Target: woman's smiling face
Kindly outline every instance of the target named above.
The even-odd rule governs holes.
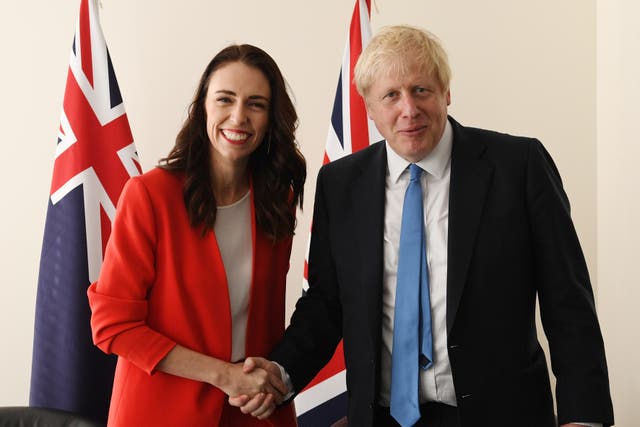
[[[229,163],[244,167],[248,161],[249,156],[254,152],[261,143],[268,127],[271,91],[269,83],[266,77],[259,69],[248,66],[241,62],[231,62],[218,68],[210,77],[205,103],[207,134],[212,145],[212,159],[214,163]]]

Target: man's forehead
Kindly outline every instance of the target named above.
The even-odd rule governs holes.
[[[403,63],[401,62],[385,64],[387,65],[379,68],[375,74],[373,80],[373,85],[380,85],[397,84],[402,82],[406,82],[414,80],[427,81],[435,80],[435,78],[432,65],[430,66],[413,61]]]

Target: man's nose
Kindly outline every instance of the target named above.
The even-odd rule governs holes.
[[[403,117],[414,117],[418,114],[418,110],[416,102],[414,98],[409,94],[403,94],[401,98],[400,103],[401,112]]]

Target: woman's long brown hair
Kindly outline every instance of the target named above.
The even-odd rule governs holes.
[[[206,123],[205,100],[211,75],[222,66],[231,62],[239,62],[259,70],[264,74],[270,84],[271,94],[268,129],[260,146],[250,155],[249,166],[253,184],[255,210],[257,226],[266,234],[275,240],[293,235],[295,227],[295,207],[303,205],[304,184],[306,177],[306,162],[296,143],[295,134],[298,122],[297,114],[288,93],[285,81],[275,62],[266,52],[252,45],[230,45],[217,54],[207,66],[200,80],[186,119],[176,138],[176,143],[168,156],[160,160],[159,166],[165,170],[183,172],[186,178],[183,190],[183,197],[192,227],[203,227],[203,235],[214,227],[217,203],[212,188],[210,172],[211,165],[210,154],[211,145],[207,134]]]

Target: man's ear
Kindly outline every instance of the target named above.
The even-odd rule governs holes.
[[[365,97],[363,97],[365,108],[367,115],[367,117],[371,120],[373,120],[370,110],[370,106],[369,103]]]

